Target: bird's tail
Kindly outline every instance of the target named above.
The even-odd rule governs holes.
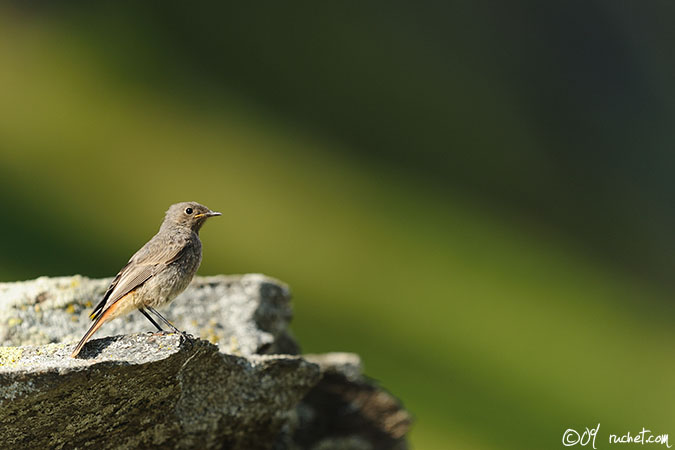
[[[118,308],[120,304],[119,302],[115,302],[106,309],[101,313],[97,317],[94,322],[77,345],[71,355],[74,359],[79,353],[83,347],[86,343],[91,337],[100,327],[104,323],[110,318],[110,314]]]
[[[86,333],[79,342],[72,353],[71,352],[71,357],[76,358],[85,344],[104,322],[103,318],[102,316],[95,320],[95,321]]]

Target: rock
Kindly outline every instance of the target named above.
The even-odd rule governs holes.
[[[220,448],[243,449],[272,448],[298,401],[320,378],[319,367],[297,356],[281,355],[251,355],[246,357],[224,354],[214,345],[202,340],[181,342],[181,335],[171,334],[162,335],[137,334],[96,340],[84,349],[81,360],[68,357],[73,346],[61,344],[0,348],[0,441],[3,447],[68,449],[75,448]]]
[[[0,379],[0,448],[128,448],[324,450],[397,450],[406,448],[405,436],[412,420],[397,399],[363,375],[359,355],[344,353],[298,356],[298,347],[287,329],[292,315],[288,287],[273,279],[257,275],[197,277],[188,289],[167,308],[166,315],[178,327],[204,339],[183,339],[178,334],[137,332],[154,328],[139,312],[105,324],[75,360],[68,355],[91,323],[87,316],[111,281],[79,277],[46,278],[16,283],[0,283]],[[105,337],[113,332],[124,335]]]
[[[297,409],[299,422],[292,440],[301,448],[316,450],[402,450],[408,448],[405,436],[412,423],[412,418],[395,397],[361,374],[361,360],[358,355],[346,353],[331,353],[320,355],[304,355],[307,360],[320,365],[322,372],[321,381],[306,395]]]
[[[245,355],[282,353],[299,354],[299,347],[286,329],[292,317],[289,288],[282,283],[258,273],[238,276],[226,276],[196,277],[188,288],[164,310],[163,314],[180,329],[218,344],[223,351]],[[91,324],[88,315],[93,307],[102,297],[112,279],[90,279],[80,276],[53,278],[42,277],[35,280],[0,284],[0,346],[31,345],[78,341]],[[99,337],[155,330],[154,326],[137,311],[103,325],[94,337]]]

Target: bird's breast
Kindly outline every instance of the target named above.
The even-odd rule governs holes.
[[[170,263],[157,273],[146,283],[145,289],[154,303],[149,306],[159,307],[171,301],[188,287],[200,264],[201,260],[201,245],[188,244],[184,249],[176,260]]]

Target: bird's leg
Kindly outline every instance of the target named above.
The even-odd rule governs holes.
[[[164,331],[150,315],[142,308],[143,307],[137,309],[156,327],[159,332],[163,332]]]
[[[161,315],[158,311],[153,308],[149,306],[144,307],[152,313],[163,322],[171,328],[174,332],[178,333],[182,333],[183,332],[178,329],[174,326],[174,325]]]
[[[154,314],[162,321],[166,324],[176,333],[181,334],[181,341],[186,340],[190,341],[194,338],[189,334],[176,328],[174,325],[165,318],[156,310],[149,306],[144,307],[149,311]]]

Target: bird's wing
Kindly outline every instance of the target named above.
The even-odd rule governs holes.
[[[164,267],[179,258],[186,246],[174,244],[160,245],[152,240],[131,257],[127,264],[120,271],[116,276],[107,290],[104,296],[91,313],[90,318],[94,321],[116,302],[130,292],[139,287]]]

